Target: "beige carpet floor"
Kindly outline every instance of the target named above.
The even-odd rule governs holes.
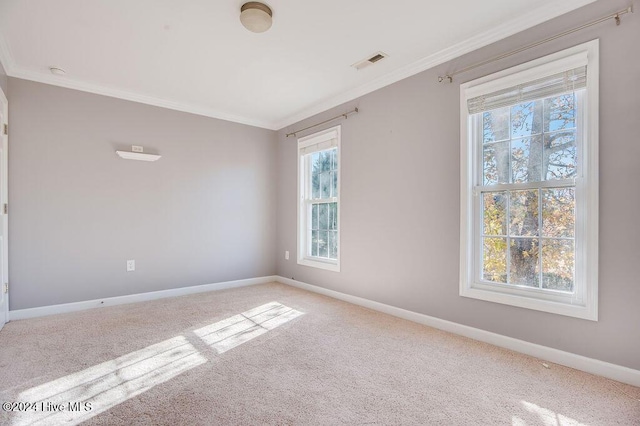
[[[35,424],[193,425],[336,424],[461,425],[640,425],[640,389],[554,364],[545,367],[540,360],[284,285],[276,283],[11,322],[0,333],[0,401],[31,403],[27,412],[0,411],[1,425]],[[28,408],[15,404],[4,409]]]

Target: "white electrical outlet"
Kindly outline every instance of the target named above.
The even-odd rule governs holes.
[[[135,260],[127,260],[126,264],[126,268],[127,272],[130,272],[135,271]]]
[[[141,146],[132,146],[132,152],[134,152],[143,153],[144,151],[143,147]]]
[[[285,260],[289,260],[289,251],[285,251]]]

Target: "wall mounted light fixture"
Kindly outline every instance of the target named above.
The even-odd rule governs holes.
[[[116,151],[116,154],[120,157],[124,159],[132,160],[149,161],[157,161],[162,156],[154,154],[147,154],[143,152],[143,147],[139,146],[132,146],[132,151]]]

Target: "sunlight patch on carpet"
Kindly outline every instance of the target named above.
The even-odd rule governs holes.
[[[584,424],[574,419],[555,412],[546,408],[541,407],[533,403],[522,400],[521,403],[528,412],[535,415],[534,420],[535,424],[542,424],[546,426],[585,426]],[[516,426],[529,424],[517,416],[512,419],[512,425]]]
[[[205,358],[182,335],[145,348],[35,387],[19,394],[18,401],[36,402],[36,409],[18,413],[11,424],[16,425],[77,424],[177,376],[182,373],[206,362]]]
[[[276,302],[271,302],[226,319],[201,328],[194,331],[195,334],[219,354],[223,353],[242,344],[302,315],[303,313]]]
[[[208,361],[203,354],[190,343],[185,336],[181,335],[145,348],[29,389],[20,393],[17,399],[34,405],[26,411],[15,411],[12,426],[32,425],[52,425],[63,424],[74,425],[86,420]],[[304,314],[275,301],[193,331],[200,338],[219,355]]]

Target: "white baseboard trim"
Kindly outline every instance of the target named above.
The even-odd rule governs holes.
[[[99,299],[54,305],[9,311],[9,321],[25,319],[78,311],[96,308],[126,304],[179,296],[225,289],[261,284],[278,281],[278,276],[265,276],[261,277],[223,282],[178,288],[165,290]]]
[[[567,352],[513,338],[487,331],[395,307],[366,299],[279,276],[277,276],[277,281],[281,283],[327,296],[394,316],[480,341],[535,357],[544,360],[608,378],[621,382],[640,387],[640,370],[633,369]]]

